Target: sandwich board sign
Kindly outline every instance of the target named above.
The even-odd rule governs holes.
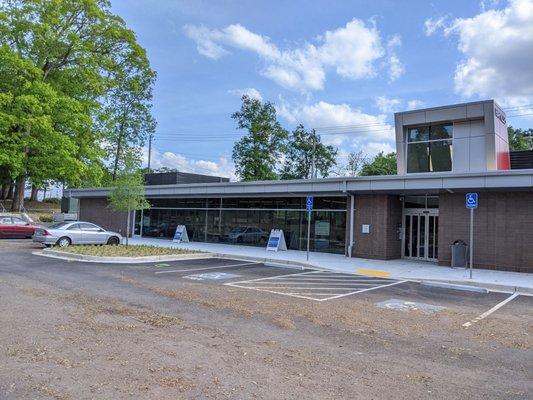
[[[266,250],[269,251],[287,250],[286,244],[283,232],[283,230],[277,229],[272,229],[267,243],[267,247]]]
[[[173,239],[173,242],[180,243],[185,243],[189,242],[188,234],[187,233],[186,226],[184,225],[178,225]]]

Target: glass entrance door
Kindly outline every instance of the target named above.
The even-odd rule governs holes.
[[[424,210],[411,209],[404,210],[403,231],[403,257],[431,261],[437,261],[438,255],[438,210]]]

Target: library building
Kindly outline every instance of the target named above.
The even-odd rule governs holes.
[[[397,158],[397,175],[273,181],[231,182],[226,178],[177,172],[146,175],[146,196],[151,206],[148,210],[133,211],[131,232],[127,232],[127,213],[114,212],[108,206],[109,188],[90,188],[66,190],[64,194],[72,211],[78,212],[79,219],[92,222],[125,235],[172,240],[178,225],[185,225],[190,241],[265,247],[272,229],[282,229],[288,250],[306,250],[308,243],[308,225],[310,229],[309,244],[311,251],[342,254],[346,256],[371,259],[413,259],[450,267],[452,243],[461,240],[468,245],[470,229],[470,211],[467,207],[467,193],[476,193],[474,267],[480,268],[533,273],[533,151],[509,152],[506,113],[492,100],[401,112],[394,114]],[[309,213],[305,203],[308,196],[313,196],[313,208]]]

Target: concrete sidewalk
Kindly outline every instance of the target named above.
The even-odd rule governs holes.
[[[185,248],[220,254],[226,256],[250,259],[264,262],[316,267],[322,269],[344,272],[366,274],[374,274],[390,278],[423,281],[429,281],[448,282],[475,286],[479,286],[507,291],[520,291],[533,293],[533,274],[477,269],[473,270],[473,279],[469,279],[469,271],[464,269],[456,269],[440,266],[434,263],[402,259],[390,260],[379,260],[356,258],[348,258],[343,255],[311,252],[308,262],[306,259],[306,252],[293,250],[275,252],[259,247],[213,243],[193,242],[177,244],[168,239],[144,238],[130,238],[130,244],[144,244],[167,247]]]

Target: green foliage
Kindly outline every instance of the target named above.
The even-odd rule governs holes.
[[[43,214],[39,215],[39,221],[44,223],[48,223],[53,222],[53,216],[49,214]]]
[[[269,102],[262,104],[259,100],[243,95],[241,110],[233,114],[232,118],[236,120],[239,129],[246,129],[249,133],[235,144],[233,150],[233,160],[235,164],[237,174],[243,181],[260,180],[273,180],[278,179],[276,167],[285,149],[285,141],[289,135],[276,119],[276,111],[274,105]]]
[[[397,173],[397,164],[396,153],[392,152],[385,155],[383,151],[378,154],[372,160],[365,163],[362,168],[360,174],[362,176],[396,175]]]
[[[529,129],[525,130],[521,129],[515,129],[511,126],[508,127],[509,143],[509,147],[511,151],[516,151],[533,150],[533,129]]]
[[[137,43],[134,33],[126,27],[124,21],[111,13],[109,0],[12,0],[0,2],[0,101],[0,168],[7,170],[10,179],[16,179],[19,188],[28,176],[37,187],[49,180],[64,182],[71,187],[100,184],[104,176],[106,151],[102,147],[102,143],[112,143],[116,136],[116,124],[124,125],[124,147],[130,149],[143,144],[139,137],[145,134],[139,126],[150,131],[154,125],[149,113],[152,85],[156,75],[149,67],[145,52]],[[128,118],[117,119],[119,115],[124,115],[124,104],[129,106]],[[142,131],[138,136],[130,134],[134,130]],[[116,96],[113,108],[108,107]]]
[[[59,204],[61,203],[61,199],[59,198],[47,198],[42,200],[44,201],[42,202],[46,203],[55,204]]]
[[[310,131],[306,131],[303,125],[299,125],[290,135],[286,148],[285,161],[281,173],[281,179],[308,179],[319,176],[324,177],[328,176],[332,167],[336,164],[335,158],[337,154],[337,150],[332,146],[327,146],[321,143],[321,138],[314,130]],[[313,160],[314,158],[314,165],[317,171],[313,171]]]
[[[124,172],[118,175],[114,183],[115,185],[109,195],[109,199],[110,207],[116,211],[129,212],[127,211],[136,210],[147,209],[151,206],[145,197],[144,184],[144,178],[142,173],[138,172]]]

